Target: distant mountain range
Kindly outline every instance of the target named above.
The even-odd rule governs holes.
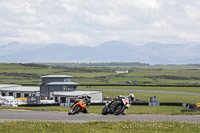
[[[151,43],[146,44],[142,46],[135,45],[120,41],[109,41],[95,47],[81,46],[70,46],[63,44],[55,44],[57,43],[47,45],[42,48],[39,44],[36,46],[30,46],[26,44],[21,44],[16,42],[6,45],[0,46],[0,62],[11,63],[9,62],[18,63],[43,62],[102,62],[137,62],[153,64],[181,64],[200,63],[200,43],[173,44]]]

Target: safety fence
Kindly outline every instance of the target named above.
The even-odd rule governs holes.
[[[17,106],[19,107],[34,107],[49,106],[69,106],[73,104],[74,103],[55,103],[53,104],[25,104]],[[184,103],[159,103],[159,105],[154,105],[157,106],[181,106],[185,107],[192,108],[196,107],[196,104]],[[152,104],[149,103],[151,102],[135,102],[130,105],[141,106],[155,106]],[[90,106],[104,106],[107,104],[104,102],[100,102],[102,103],[91,103]]]
[[[42,107],[47,106],[60,106],[60,103],[56,103],[52,104],[28,104],[18,105],[18,107],[41,107],[44,106]]]

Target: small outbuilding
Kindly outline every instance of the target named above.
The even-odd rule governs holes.
[[[102,92],[98,91],[64,91],[66,92],[61,91],[58,91],[50,93],[51,96],[55,98],[53,99],[57,102],[64,103],[73,103],[76,98],[83,96],[90,95],[91,97],[91,102],[102,102],[103,97]]]
[[[5,84],[1,84],[0,87],[0,95],[3,96],[13,96],[15,98],[27,98],[29,96],[39,96],[40,94],[40,88],[38,87],[25,87],[20,85],[16,85],[12,84],[14,85]]]

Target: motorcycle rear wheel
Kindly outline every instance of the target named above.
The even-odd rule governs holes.
[[[125,105],[124,107],[123,103],[118,103],[120,104],[115,105],[114,112],[115,115],[120,115],[125,109]]]

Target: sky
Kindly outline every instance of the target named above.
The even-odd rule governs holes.
[[[17,42],[29,45],[39,44],[44,45],[52,43],[62,43],[73,46],[81,45],[88,46],[96,46],[109,40],[123,41],[137,45],[141,45],[152,42],[169,43],[177,43],[200,42],[200,0],[0,0],[0,45],[7,44],[13,42]]]

